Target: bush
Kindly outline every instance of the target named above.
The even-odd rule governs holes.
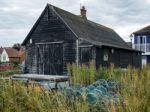
[[[19,61],[15,60],[14,60],[11,62],[13,67],[15,68],[19,67]]]

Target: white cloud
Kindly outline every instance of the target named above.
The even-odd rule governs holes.
[[[14,43],[17,42],[22,43],[23,39],[24,39],[31,28],[36,21],[39,16],[46,5],[48,3],[52,4],[59,7],[76,14],[79,15],[79,11],[80,5],[81,4],[86,6],[88,19],[90,19],[101,24],[108,26],[112,28],[122,36],[124,40],[129,41],[129,35],[133,32],[145,26],[150,24],[150,14],[149,16],[150,8],[150,1],[148,0],[95,0],[45,0],[0,0],[0,45],[6,46],[10,46]]]
[[[9,11],[13,11],[21,9],[20,8],[16,6],[11,6],[13,7],[4,7],[0,8],[0,11],[8,12]]]
[[[150,4],[150,0],[146,0],[146,2]]]
[[[16,43],[21,43],[22,42],[29,31],[29,29],[0,29],[0,46],[7,46],[7,47],[11,46]]]

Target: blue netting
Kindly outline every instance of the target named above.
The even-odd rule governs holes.
[[[107,105],[111,103],[116,103],[116,105],[119,101],[119,98],[117,94],[118,86],[118,82],[112,79],[106,80],[108,81],[101,79],[97,81],[90,85],[86,87],[83,87],[80,85],[79,84],[75,86],[66,88],[62,93],[63,95],[61,96],[66,97],[67,102],[68,101],[75,102],[76,98],[77,99],[81,101],[86,97],[86,100],[89,104],[90,105],[96,104],[101,105]]]
[[[107,89],[103,86],[98,86],[95,88],[101,91],[102,91],[103,94],[107,94]]]
[[[39,84],[46,90],[51,90],[51,89],[48,84],[47,82],[40,82]]]

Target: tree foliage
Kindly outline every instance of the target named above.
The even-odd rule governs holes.
[[[13,48],[19,51],[21,48],[21,44],[17,43],[15,44],[14,44],[12,48]]]

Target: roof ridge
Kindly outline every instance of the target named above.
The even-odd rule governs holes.
[[[66,12],[71,14],[75,16],[77,16],[79,15],[77,15],[66,10],[53,5],[48,3],[48,6],[53,6],[51,7],[57,8]],[[79,16],[79,17],[80,17],[81,16]]]
[[[77,31],[77,30],[74,25],[74,27],[70,26],[70,24],[73,24],[75,23],[72,23],[73,21],[75,22],[74,19],[76,18],[77,21],[76,22],[80,22],[80,24],[84,24],[85,26],[87,25],[91,25],[89,26],[94,28],[93,31],[95,30],[96,31],[94,32],[99,32],[101,28],[101,31],[100,33],[103,33],[104,29],[108,34],[108,36],[106,37],[109,37],[110,40],[108,40],[108,38],[104,38],[107,36],[101,37],[101,40],[104,44],[104,41],[110,42],[111,40],[111,43],[115,45],[116,44],[116,40],[120,41],[121,43],[122,41],[122,45],[119,42],[120,46],[122,46],[125,45],[123,46],[127,48],[129,47],[126,43],[116,32],[116,31],[111,28],[108,27],[99,23],[97,23],[88,19],[85,19],[77,15],[65,10],[58,7],[54,6],[50,4],[48,4],[50,7],[51,8],[63,19],[70,28],[72,31],[73,29],[73,33],[74,31],[76,35],[77,34],[79,38],[84,38],[81,36],[83,36],[82,34],[84,31],[81,33],[81,31]],[[96,42],[98,39],[99,37],[100,39],[100,35],[98,35],[95,33],[95,34],[93,38]],[[115,37],[113,37],[113,43],[111,39],[112,38],[112,34],[117,36]],[[70,18],[70,20],[68,21],[66,21],[66,18]],[[84,34],[88,37],[88,33]],[[108,33],[108,32],[112,32],[113,33]],[[70,23],[69,25],[68,23],[70,22]],[[77,24],[78,28],[80,25],[78,26]],[[70,15],[69,17],[67,16]],[[92,38],[91,36],[90,38]]]

